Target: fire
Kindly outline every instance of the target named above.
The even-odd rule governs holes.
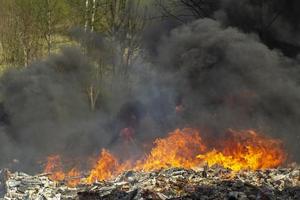
[[[81,172],[76,168],[72,168],[71,170],[67,172],[65,178],[67,179],[66,182],[67,180],[67,185],[71,187],[75,187],[77,185],[81,182]]]
[[[129,162],[121,164],[120,163],[116,157],[112,155],[108,150],[103,149],[99,157],[99,158],[94,167],[91,171],[86,181],[88,183],[93,183],[93,182],[105,180],[110,178],[127,170],[125,169],[129,169],[130,164],[129,163]]]
[[[277,167],[284,163],[286,156],[282,143],[280,140],[270,138],[253,130],[235,131],[229,130],[223,139],[219,140],[216,144],[209,144],[203,140],[198,130],[190,128],[178,129],[168,134],[167,138],[160,138],[155,140],[152,150],[147,155],[140,159],[134,161],[130,160],[122,161],[116,156],[104,148],[90,171],[89,176],[83,181],[89,184],[98,181],[110,179],[128,170],[145,171],[150,171],[163,168],[180,167],[188,169],[192,169],[207,164],[208,166],[217,165],[236,171],[247,169],[253,170]],[[65,173],[62,168],[61,161],[59,156],[48,157],[48,162],[45,168],[45,172],[51,172],[50,179],[59,181],[66,180],[70,177],[75,177],[81,174],[75,169]],[[75,186],[81,180],[77,180],[69,181],[69,185]]]
[[[179,167],[190,168],[195,167],[200,164],[200,160],[195,157],[206,148],[203,144],[199,133],[197,130],[186,128],[187,129],[180,130],[178,129],[173,132],[169,133],[168,137],[164,139],[157,139],[154,143],[154,147],[146,158],[136,161],[134,165],[129,161],[122,163],[113,155],[107,150],[103,149],[99,157],[99,158],[87,179],[87,183],[92,183],[96,181],[109,179],[127,170],[133,169],[139,171],[149,171],[164,168],[175,167]]]
[[[48,173],[51,180],[60,181],[64,181],[71,187],[73,187],[79,184],[80,182],[80,176],[81,174],[79,170],[75,168],[73,168],[70,170],[66,172],[63,169],[63,165],[61,159],[62,158],[58,155],[52,155],[54,156],[50,156],[47,158],[47,162],[44,169],[44,173]]]
[[[196,166],[200,163],[198,159],[196,159],[196,155],[205,150],[206,147],[203,144],[202,140],[198,131],[190,128],[186,128],[182,130],[178,129],[173,132],[169,133],[168,137],[164,139],[158,139],[154,142],[155,146],[151,151],[149,155],[143,160],[137,162],[135,169],[139,170],[148,171],[163,168],[175,167],[192,168]]]
[[[188,128],[182,130],[178,129],[170,133],[166,138],[158,139],[154,142],[154,146],[148,155],[144,158],[135,162],[133,165],[129,161],[122,163],[114,156],[106,150],[103,150],[95,166],[91,171],[88,182],[91,183],[97,180],[104,180],[115,176],[127,170],[133,169],[139,171],[150,171],[163,168],[180,167],[190,169],[206,164],[210,166],[217,164],[235,171],[246,169],[257,170],[255,169],[271,168],[276,167],[283,163],[285,159],[285,154],[280,140],[272,139],[262,135],[252,130],[249,130],[238,132],[230,130],[227,134],[225,139],[220,141],[219,150],[212,148],[209,150],[211,145],[206,145],[200,135],[199,130]]]
[[[47,163],[44,170],[45,173],[49,173],[50,174],[49,177],[50,179],[59,181],[63,181],[65,177],[65,174],[62,169],[63,168],[60,156],[58,155],[52,155],[54,156],[49,156],[47,160]]]
[[[268,137],[258,133],[252,130],[248,130],[239,132],[230,130],[226,136],[226,138],[220,145],[220,150],[214,149],[204,154],[198,155],[197,157],[205,162],[210,166],[217,164],[230,169],[237,171],[244,169],[249,169],[253,170],[269,168],[277,167],[285,161],[286,156],[283,149],[282,143],[280,140],[272,139]]]

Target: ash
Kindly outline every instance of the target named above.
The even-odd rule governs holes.
[[[65,200],[69,199],[82,200],[113,200],[117,199],[132,200],[146,199],[169,200],[191,200],[195,199],[206,200],[216,199],[235,200],[296,200],[300,199],[300,167],[296,166],[288,168],[269,169],[263,170],[234,172],[219,166],[214,166],[209,168],[205,167],[192,170],[177,168],[164,169],[151,172],[140,172],[128,171],[111,180],[97,182],[91,185],[87,185],[81,184],[74,188],[70,188],[63,182],[54,182],[49,179],[46,174],[31,176],[21,172],[11,173],[6,170],[1,170],[1,176],[0,185],[3,196],[2,200]]]

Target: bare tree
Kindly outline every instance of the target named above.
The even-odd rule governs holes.
[[[217,9],[219,4],[219,0],[171,0],[167,1],[161,0],[155,0],[155,4],[159,9],[162,15],[157,17],[162,18],[169,18],[171,17],[182,23],[185,23],[191,20],[208,17],[213,17],[213,12]]]
[[[146,18],[144,13],[145,9],[141,4],[141,0],[90,0],[86,5],[87,10],[85,20],[85,31],[87,34],[92,33],[100,33],[110,45],[106,46],[104,50],[99,51],[98,47],[96,47],[96,56],[91,59],[96,62],[92,63],[90,79],[86,82],[85,91],[89,100],[91,110],[94,110],[103,90],[103,79],[111,79],[111,83],[122,81],[124,86],[128,83],[130,72],[130,67],[132,62],[138,54],[141,43],[141,35],[146,23]],[[95,46],[85,48],[89,55],[95,54]]]
[[[85,26],[84,27],[85,31],[87,31],[89,22],[89,0],[86,0],[85,3]]]
[[[97,1],[95,0],[93,0],[92,10],[91,19],[91,31],[93,32],[95,28],[95,18],[97,5]]]
[[[145,7],[142,6],[140,0],[105,0],[102,12],[103,13],[102,18],[101,29],[106,31],[106,34],[109,39],[119,47],[118,49],[113,52],[117,57],[118,61],[114,64],[113,69],[113,73],[124,78],[128,78],[129,72],[129,67],[132,61],[139,50],[140,44],[141,34],[146,24]]]
[[[37,22],[37,17],[36,8],[34,2],[35,0],[28,1],[24,0],[18,0],[5,1],[3,0],[2,4],[3,8],[3,20],[2,27],[3,25],[2,33],[2,45],[4,48],[4,54],[6,54],[6,61],[10,64],[27,66],[31,62],[41,55],[42,44],[40,31],[35,27],[38,27]]]
[[[55,40],[54,36],[62,33],[67,29],[68,25],[68,9],[67,5],[64,1],[58,0],[41,0],[36,4],[38,16],[38,29],[39,29],[46,44],[46,50],[48,55],[50,55],[54,44],[54,40]]]

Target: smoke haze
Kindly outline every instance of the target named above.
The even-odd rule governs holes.
[[[90,110],[89,103],[84,91],[89,82],[93,59],[99,54],[104,54],[108,48],[118,48],[108,43],[101,36],[75,31],[73,37],[84,41],[92,50],[84,54],[78,48],[66,48],[58,55],[50,57],[45,61],[37,62],[25,69],[8,71],[2,78],[1,85],[3,112],[7,113],[8,120],[1,126],[0,137],[1,167],[6,166],[16,158],[21,163],[14,165],[23,169],[35,171],[34,163],[50,154],[63,153],[74,156],[97,154],[103,148],[114,148],[121,129],[130,126],[136,129],[138,139],[142,141],[150,141],[157,136],[161,136],[175,128],[188,126],[199,127],[216,137],[227,129],[257,129],[284,140],[292,159],[300,159],[298,155],[300,110],[299,104],[300,98],[298,75],[300,67],[299,60],[285,56],[284,51],[264,44],[260,36],[240,26],[237,15],[232,19],[231,12],[238,8],[243,10],[241,2],[223,0],[215,14],[217,20],[209,19],[199,19],[185,25],[180,25],[174,21],[150,27],[144,33],[144,49],[142,55],[132,64],[129,90],[118,78],[111,83],[111,77],[103,79],[100,84],[105,91],[111,93],[107,99],[101,96],[96,112]],[[289,22],[296,17],[284,15],[274,28],[274,38],[292,45],[296,39],[289,30],[294,29],[299,22]],[[107,57],[106,63],[118,62],[119,57]],[[183,106],[183,111],[176,114],[175,106]],[[289,28],[280,31],[280,23],[286,24]],[[130,120],[132,115],[137,118]],[[249,12],[256,13],[250,9]]]

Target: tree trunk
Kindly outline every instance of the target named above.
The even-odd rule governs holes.
[[[47,40],[47,45],[48,55],[52,54],[51,53],[52,43],[52,30],[51,23],[52,19],[51,21],[52,15],[50,5],[50,0],[47,0],[47,8],[48,6],[47,15],[47,36],[46,34]]]
[[[95,86],[91,85],[90,86],[87,91],[89,100],[90,102],[90,107],[91,111],[95,111],[96,107],[96,103],[99,95],[99,92]]]
[[[84,30],[87,31],[89,23],[89,0],[86,0],[85,5],[85,25],[84,28],[85,26]]]
[[[95,21],[96,7],[96,0],[93,0],[92,16],[91,19],[91,31],[93,32],[94,31]]]

